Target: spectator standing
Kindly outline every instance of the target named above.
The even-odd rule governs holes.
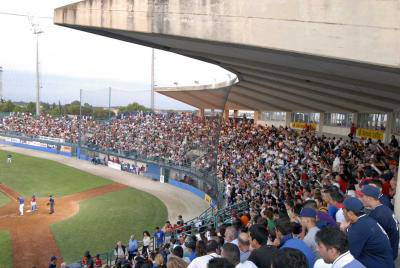
[[[131,261],[132,261],[135,256],[137,255],[138,251],[138,242],[135,238],[133,234],[132,234],[128,243],[128,260]]]
[[[367,267],[385,267],[390,268],[394,267],[393,256],[392,249],[388,238],[384,231],[375,220],[367,216],[362,212],[364,207],[362,203],[359,199],[352,197],[348,197],[344,202],[344,214],[347,220],[350,224],[347,230],[347,235],[350,253],[360,262]]]
[[[399,147],[399,145],[398,141],[395,136],[396,135],[392,135],[391,138],[391,140],[389,144],[393,147],[395,148]]]
[[[308,263],[306,257],[300,250],[291,248],[285,248],[275,252],[272,259],[272,263],[271,267],[274,268],[306,268],[308,267]]]
[[[348,246],[348,242],[345,234],[336,228],[328,227],[317,232],[316,237],[317,247],[319,254],[323,259],[325,263],[332,264],[331,268],[341,268],[345,267],[358,268],[363,268],[365,267],[362,263],[355,259],[353,255],[350,252]]]
[[[315,257],[313,252],[310,247],[307,246],[302,240],[295,238],[293,238],[292,231],[292,226],[289,220],[284,218],[277,220],[276,227],[276,235],[280,245],[279,247],[280,249],[285,248],[292,248],[300,250],[306,257],[307,259],[308,266],[309,268],[313,267],[315,261]]]
[[[94,264],[96,268],[101,268],[103,265],[102,258],[101,260],[100,254],[96,254],[96,256],[94,260]]]
[[[249,231],[250,239],[250,244],[253,249],[248,259],[250,261],[254,263],[258,267],[271,267],[272,256],[277,249],[275,247],[267,245],[268,239],[268,232],[265,226],[260,224],[257,224],[250,227]]]
[[[238,245],[238,240],[237,238],[238,234],[237,229],[233,226],[228,226],[225,231],[225,236],[224,234],[225,242],[228,243],[232,243],[236,245]]]
[[[244,232],[241,232],[238,238],[238,245],[240,252],[240,262],[242,263],[248,260],[249,257],[251,253],[250,248],[250,239],[248,234]]]
[[[164,244],[165,240],[165,234],[162,230],[161,231],[159,227],[156,227],[156,229],[154,235],[156,244],[156,248],[159,248]]]
[[[207,268],[208,264],[208,262],[212,259],[221,257],[217,254],[218,248],[218,242],[214,240],[211,240],[207,242],[206,247],[207,254],[203,256],[195,258],[189,265],[188,267],[191,268]]]
[[[56,264],[57,258],[56,256],[52,256],[50,260],[50,262],[48,268],[56,268],[57,266]]]
[[[180,258],[176,256],[171,256],[168,261],[167,264],[167,268],[185,268],[189,265],[187,263]]]
[[[316,225],[316,211],[310,208],[303,208],[301,212],[300,211],[300,216],[302,228],[304,228],[307,233],[304,237],[303,240],[307,246],[311,248],[313,252],[317,259],[319,257],[316,248],[315,236],[318,231],[320,230]]]
[[[125,246],[123,245],[121,241],[118,241],[116,246],[114,250],[115,262],[116,265],[121,265],[121,263],[124,263],[126,258],[128,255],[128,253]]]
[[[399,245],[399,230],[398,221],[396,217],[390,209],[382,204],[379,200],[380,193],[379,189],[373,186],[369,185],[365,185],[362,189],[363,196],[361,198],[362,203],[366,208],[370,209],[369,217],[373,218],[385,231],[389,239],[393,253],[393,259],[396,259],[398,255]]]
[[[143,234],[143,243],[142,252],[141,252],[143,256],[148,256],[148,252],[150,244],[151,244],[151,240],[150,233],[148,231],[144,231]]]

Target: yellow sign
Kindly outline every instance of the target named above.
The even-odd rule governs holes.
[[[211,205],[212,199],[208,194],[205,194],[204,200],[210,205]]]
[[[369,138],[377,140],[383,140],[384,138],[384,131],[378,130],[368,129],[358,128],[357,131],[357,137],[364,138]]]
[[[317,128],[317,124],[316,123],[312,123],[298,122],[292,122],[291,125],[292,128],[301,129],[305,129],[307,125],[310,127],[310,128],[315,130]]]

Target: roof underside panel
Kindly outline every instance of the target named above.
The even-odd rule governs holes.
[[[131,6],[122,0],[116,2],[129,9],[117,12],[106,6],[95,7],[101,9],[108,9],[101,12],[93,11],[93,5],[100,1],[85,1],[86,5],[79,4],[69,6],[56,10],[56,24],[125,41],[161,49],[216,64],[236,74],[239,82],[230,87],[225,87],[221,90],[211,89],[194,90],[194,87],[156,90],[157,92],[199,108],[259,110],[272,111],[337,112],[383,112],[400,111],[400,66],[373,64],[369,62],[354,61],[348,51],[349,58],[328,57],[315,54],[295,52],[281,49],[273,49],[249,43],[224,42],[219,39],[210,39],[169,33],[167,27],[162,31],[154,31],[150,23],[160,22],[161,16],[174,15],[175,13],[168,14],[168,10],[154,13],[149,9],[145,15],[134,9],[145,9],[149,6]],[[142,16],[143,22],[147,28],[139,29],[137,25],[127,25],[125,29],[112,25],[119,25],[120,16],[128,16],[124,19],[129,22],[132,16]],[[400,29],[394,28],[390,30],[390,36],[396,36]],[[99,21],[100,25],[95,25],[94,21]],[[200,26],[208,27],[207,22]],[[272,5],[273,2],[262,0]],[[325,38],[323,31],[320,38]],[[231,4],[233,0],[225,4]],[[176,20],[181,18],[177,15]],[[300,26],[309,27],[305,24]]]

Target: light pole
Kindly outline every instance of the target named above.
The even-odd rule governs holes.
[[[33,21],[33,17],[28,15],[28,19],[31,25],[33,33],[36,37],[36,116],[40,116],[40,80],[39,61],[39,35],[43,33],[44,33],[40,28],[38,24]]]
[[[154,63],[155,59],[154,54],[154,48],[152,48],[152,54],[151,71],[151,109],[154,113],[154,93],[155,95],[154,90],[155,85],[154,80]]]

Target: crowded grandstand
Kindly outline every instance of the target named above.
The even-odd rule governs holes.
[[[49,115],[34,116],[24,113],[16,113],[4,118],[0,128],[0,132],[34,138],[47,137],[62,139],[67,142],[106,152],[113,152],[141,158],[150,158],[180,166],[189,166],[202,172],[214,174],[224,186],[223,203],[219,210],[225,210],[229,215],[210,220],[200,217],[193,221],[185,221],[180,217],[175,224],[167,223],[152,234],[145,230],[141,238],[132,237],[123,244],[120,240],[113,251],[113,266],[122,267],[300,267],[393,267],[398,254],[399,242],[398,222],[393,213],[392,199],[395,193],[400,149],[395,137],[387,144],[369,139],[357,139],[352,136],[339,138],[320,136],[310,127],[300,131],[286,127],[256,125],[252,120],[223,120],[217,117],[200,117],[191,113],[138,113],[116,117],[108,121],[97,121],[89,117],[53,117]],[[81,263],[84,267],[104,267],[100,255],[92,256],[89,251],[84,254]],[[150,231],[156,226],[149,226]]]

